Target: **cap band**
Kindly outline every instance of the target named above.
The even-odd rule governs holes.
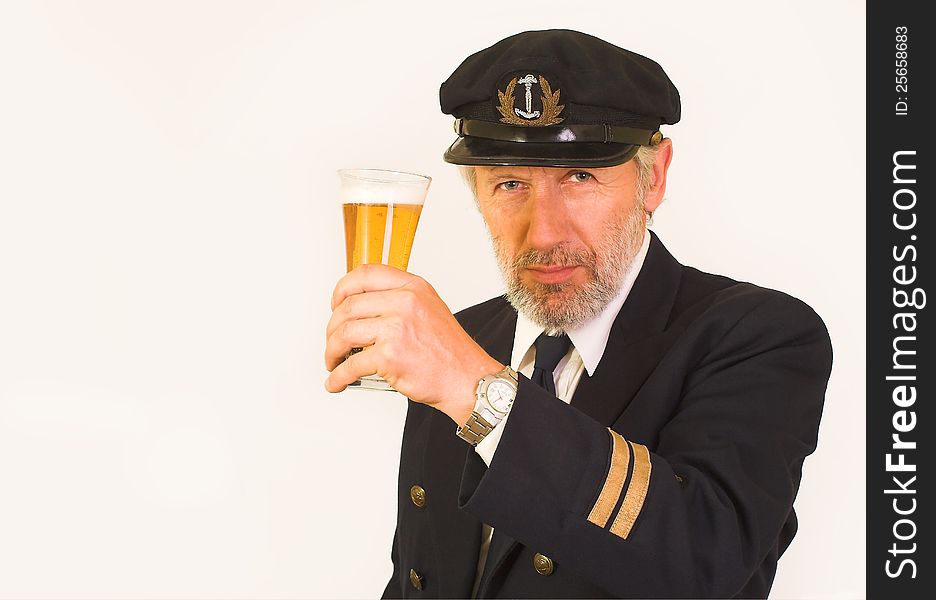
[[[549,143],[564,142],[595,142],[652,146],[658,144],[662,139],[662,135],[659,131],[633,128],[606,124],[598,125],[579,124],[539,127],[521,127],[502,125],[485,121],[462,119],[455,119],[455,130],[460,137],[469,136],[509,142]]]

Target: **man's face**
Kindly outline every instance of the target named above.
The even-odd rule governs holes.
[[[570,329],[598,315],[616,294],[626,271],[641,246],[645,232],[645,213],[637,194],[637,170],[633,160],[615,167],[582,169],[533,167],[477,167],[475,173],[479,206],[490,233],[499,265],[504,275],[511,304],[534,322],[548,329]]]

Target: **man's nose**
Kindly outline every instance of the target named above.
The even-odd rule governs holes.
[[[528,203],[529,217],[527,236],[527,246],[540,250],[547,250],[566,240],[569,225],[569,221],[565,205],[557,186],[547,185],[545,186],[537,186],[533,189]]]

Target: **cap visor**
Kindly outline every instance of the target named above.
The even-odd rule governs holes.
[[[497,166],[589,167],[605,167],[618,165],[628,161],[636,154],[639,145],[592,142],[537,143],[523,142],[510,142],[474,137],[459,137],[444,154],[444,161],[458,165]]]

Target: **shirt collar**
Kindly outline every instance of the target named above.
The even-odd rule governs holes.
[[[612,326],[630,291],[645,260],[649,247],[650,233],[645,229],[642,244],[624,277],[621,286],[616,295],[597,316],[580,326],[566,332],[582,359],[589,376],[593,375],[603,355]],[[511,362],[514,367],[518,367],[537,337],[545,330],[531,321],[522,313],[518,313]]]

